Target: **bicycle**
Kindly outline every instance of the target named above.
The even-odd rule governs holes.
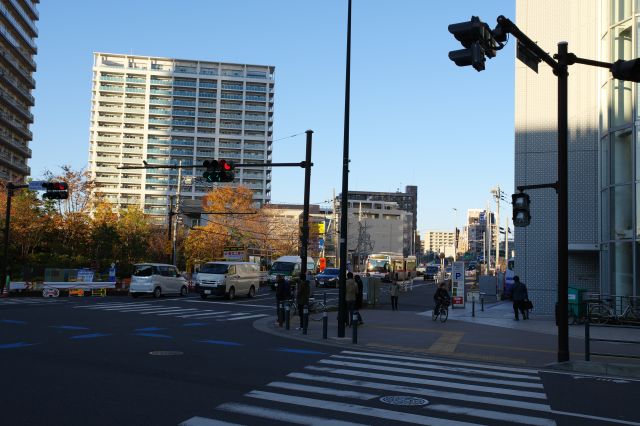
[[[449,303],[444,301],[441,303],[436,305],[433,310],[432,313],[432,320],[436,322],[439,318],[442,323],[446,322],[446,321],[448,317],[448,309]]]
[[[640,322],[640,308],[634,305],[634,304],[630,299],[623,313],[617,316],[615,309],[608,303],[601,300],[590,304],[588,310],[589,322],[596,324],[604,324],[613,321],[618,321],[622,323],[628,322],[635,323]]]
[[[315,321],[320,320],[322,316],[317,314],[326,311],[326,306],[323,301],[317,300],[313,299],[315,298],[310,298],[309,301],[308,308],[311,319]],[[293,316],[297,315],[298,309],[298,303],[294,300],[290,300],[290,314]]]

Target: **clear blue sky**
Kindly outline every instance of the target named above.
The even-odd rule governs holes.
[[[93,51],[271,65],[276,66],[274,140],[313,129],[314,139],[311,201],[316,203],[331,199],[332,190],[341,191],[347,0],[182,0],[111,0],[107,2],[58,0],[39,3],[40,12],[34,116],[31,173],[38,179],[45,169],[56,170],[59,165],[70,164],[75,168],[87,167]],[[515,20],[514,2],[501,0],[462,0],[443,2],[420,0],[353,0],[350,151],[350,190],[403,191],[405,185],[418,185],[418,229],[453,229],[455,219],[454,207],[458,209],[457,225],[462,223],[467,208],[485,208],[492,187],[499,184],[507,194],[512,192],[514,159],[514,43],[510,43],[497,57],[487,61],[486,70],[480,73],[469,67],[459,68],[447,58],[447,52],[461,47],[446,28],[451,23],[466,21],[474,14],[493,27],[500,13]],[[277,168],[273,170],[272,202],[302,203],[304,171],[295,168]],[[296,162],[304,159],[305,135],[274,142],[273,162]]]

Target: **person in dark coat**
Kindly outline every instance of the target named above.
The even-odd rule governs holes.
[[[520,281],[519,276],[514,276],[514,284],[512,290],[512,294],[513,308],[516,322],[519,320],[519,311],[522,315],[523,319],[524,320],[528,319],[528,313],[526,308],[525,301],[528,300],[528,294],[526,285]]]
[[[277,275],[276,280],[277,285],[276,288],[276,296],[277,310],[279,309],[280,303],[284,303],[291,298],[291,291],[289,282],[284,279],[284,276],[280,275]],[[283,325],[279,321],[279,316],[277,316],[276,324]]]
[[[364,287],[363,282],[360,276],[356,274],[354,278],[355,282],[357,286],[357,291],[355,304],[355,308],[357,312],[358,322],[359,325],[362,325],[363,323],[362,317],[359,312],[362,307],[363,301],[363,289]]]
[[[310,283],[306,280],[306,276],[301,272],[299,282],[297,286],[297,293],[296,300],[298,307],[298,313],[300,317],[300,325],[299,329],[304,329],[304,308],[308,307],[309,303],[310,293]]]

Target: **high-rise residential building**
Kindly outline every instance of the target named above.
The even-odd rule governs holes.
[[[0,179],[15,182],[20,182],[30,175],[30,169],[27,165],[27,161],[32,155],[31,150],[28,146],[33,137],[28,125],[34,122],[30,109],[34,104],[34,98],[30,92],[36,87],[33,74],[36,70],[36,64],[34,60],[37,50],[35,41],[38,31],[35,24],[39,17],[36,7],[40,0],[0,0]]]
[[[446,251],[444,250],[452,251],[455,244],[455,233],[452,231],[426,231],[425,233],[424,246],[425,250],[430,252],[443,253]]]
[[[640,291],[640,138],[638,93],[636,84],[614,80],[607,69],[576,64],[569,67],[568,88],[568,124],[569,276],[568,285],[615,296],[640,296]],[[579,57],[605,62],[634,59],[639,56],[640,3],[634,0],[562,1],[543,0],[535,2],[516,0],[516,24],[546,51],[555,52],[559,42],[568,41],[568,50]],[[554,182],[557,175],[557,79],[546,65],[540,63],[538,75],[516,61],[516,107],[515,184],[520,185]],[[557,195],[551,190],[531,191],[531,226],[515,229],[515,270],[529,285],[529,295],[540,311],[552,313],[557,299]]]
[[[274,86],[274,66],[266,66],[103,53],[94,53],[89,168],[98,188],[107,200],[121,207],[136,205],[160,221],[167,217],[169,198],[177,193],[179,184],[181,197],[194,199],[203,196],[216,185],[202,179],[203,168],[190,167],[181,169],[182,181],[178,182],[178,170],[165,168],[119,169],[120,165],[166,165],[201,166],[204,160],[221,159],[238,164],[271,162]],[[270,201],[271,168],[263,166],[236,168],[234,185],[240,184],[253,189],[256,206]]]
[[[462,230],[458,247],[458,252],[463,253],[468,253],[477,258],[483,258],[486,253],[495,247],[498,236],[497,227],[494,213],[483,209],[469,209],[467,212],[466,223]]]
[[[394,192],[349,191],[348,198],[354,208],[358,208],[360,202],[364,209],[377,208],[374,202],[389,202],[396,203],[398,208],[411,214],[411,221],[409,233],[405,236],[404,249],[405,255],[411,254],[415,254],[419,249],[420,240],[417,234],[417,197],[418,187],[409,185],[405,187],[405,192],[396,191]],[[338,196],[338,200],[342,197]]]

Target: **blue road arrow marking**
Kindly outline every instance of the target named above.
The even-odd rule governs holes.
[[[26,321],[18,320],[12,320],[6,319],[8,320],[0,320],[0,322],[10,324],[24,324],[28,323]]]
[[[181,325],[184,327],[197,327],[201,326],[208,325],[208,323],[200,322],[193,322],[191,323],[186,323]]]
[[[196,342],[210,344],[228,346],[242,346],[242,344],[234,342],[217,340],[196,340]]]
[[[160,334],[154,333],[147,333],[142,332],[138,333],[133,334],[136,336],[151,337],[168,339],[172,339],[173,337],[169,335]]]
[[[111,334],[103,333],[90,333],[92,334],[88,334],[78,335],[70,337],[70,339],[88,339],[102,337],[108,336]]]
[[[62,325],[58,325],[60,326],[48,326],[51,328],[67,330],[85,330],[89,329],[88,327],[80,326]]]
[[[165,330],[166,328],[151,327],[147,327],[145,328],[140,328],[133,330],[136,332],[143,332],[156,331]]]
[[[0,345],[0,349],[9,349],[25,347],[36,345],[38,344],[36,343],[16,342],[17,343],[1,344]]]
[[[325,353],[317,351],[312,350],[308,350],[289,348],[279,348],[275,351],[293,353],[303,354],[320,355],[324,355]]]

